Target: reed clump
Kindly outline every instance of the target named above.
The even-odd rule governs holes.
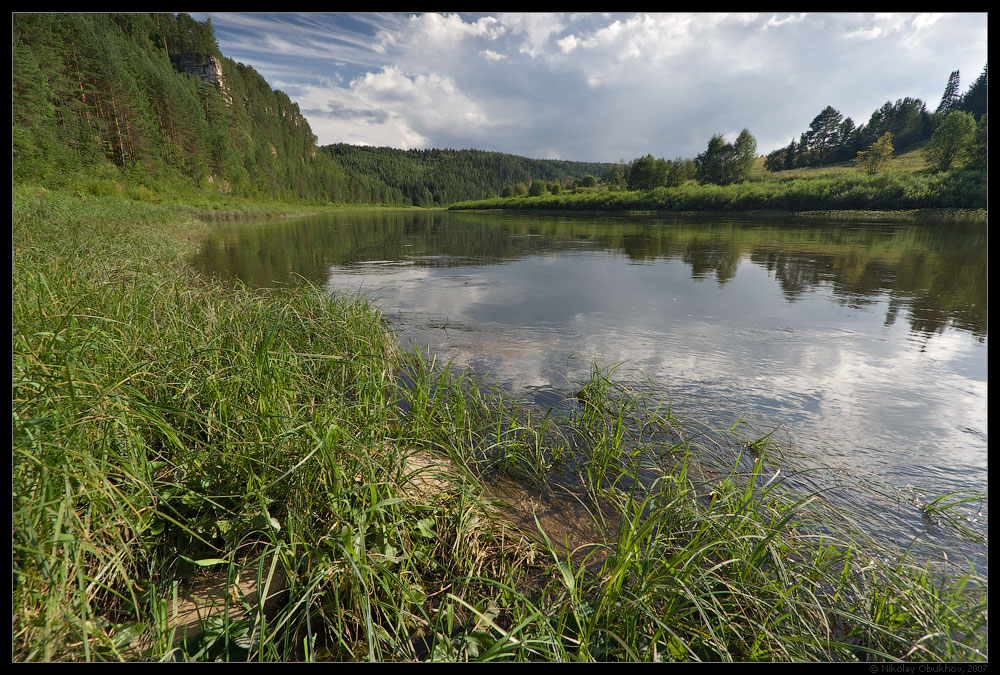
[[[934,568],[872,541],[850,526],[817,494],[799,494],[771,470],[765,441],[713,478],[702,475],[695,460],[705,450],[663,404],[614,382],[598,369],[563,413],[539,412],[468,375],[458,375],[417,350],[402,351],[377,309],[359,298],[332,297],[308,284],[265,290],[200,277],[182,264],[208,226],[177,207],[18,189],[12,206],[12,653],[15,661],[100,660],[986,660],[986,579]],[[597,526],[588,542],[550,537],[541,522],[529,533],[503,519],[490,483],[502,479],[574,500]],[[178,634],[179,606],[197,582],[219,579],[230,590],[193,632]],[[934,502],[939,517],[963,500]],[[237,592],[249,572],[257,593]]]

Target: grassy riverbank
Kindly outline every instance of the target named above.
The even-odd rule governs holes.
[[[618,191],[582,188],[571,192],[530,197],[499,198],[455,203],[449,208],[458,210],[475,209],[605,211],[651,211],[682,212],[687,211],[738,212],[769,210],[792,211],[905,211],[921,209],[986,209],[987,176],[985,171],[955,171],[937,174],[913,171],[897,171],[871,176],[847,169],[831,172],[775,174],[742,183],[724,186],[688,184],[672,188],[660,187],[645,191]]]
[[[357,299],[329,298],[319,287],[256,289],[201,278],[183,264],[209,226],[189,206],[159,204],[15,188],[12,210],[12,439],[13,659],[21,660],[217,659],[240,660],[986,660],[986,579],[918,563],[871,540],[816,494],[793,494],[770,462],[768,441],[750,439],[729,472],[700,472],[698,434],[638,392],[628,391],[597,370],[567,418],[539,415],[489,387],[436,366],[433,357],[402,351],[376,309]],[[530,484],[549,505],[552,493],[567,490],[593,521],[588,539],[520,531],[494,502],[498,480]],[[218,598],[219,609],[181,640],[178,617],[196,588],[249,574],[255,595],[228,588]],[[960,518],[936,501],[926,515],[961,525]],[[269,205],[268,216],[294,211]],[[512,520],[535,523],[528,510]],[[254,213],[250,205],[221,211]]]

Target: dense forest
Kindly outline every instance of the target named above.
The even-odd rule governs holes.
[[[14,14],[12,44],[13,168],[14,180],[31,179],[54,186],[89,175],[91,191],[110,190],[109,182],[127,182],[141,195],[166,183],[189,184],[247,197],[343,201],[401,201],[401,195],[375,180],[347,171],[316,150],[316,139],[298,108],[284,93],[272,90],[255,70],[221,56],[209,22],[201,23],[181,14]],[[185,61],[204,66],[210,77],[179,72]]]
[[[506,184],[542,179],[567,182],[604,169],[605,164],[536,160],[483,151],[423,150],[406,151],[336,145],[321,149],[300,109],[284,92],[273,90],[255,69],[222,56],[210,21],[199,22],[185,14],[131,14],[14,14],[12,23],[13,179],[57,187],[83,183],[89,191],[100,195],[126,185],[130,195],[141,198],[169,183],[180,192],[189,187],[249,198],[432,206],[499,193]]]
[[[400,189],[405,197],[413,204],[421,206],[445,205],[465,199],[478,199],[499,195],[506,187],[537,182],[568,184],[590,175],[604,175],[618,167],[614,164],[531,159],[503,153],[474,150],[401,150],[390,148],[335,144],[322,148],[346,168],[371,176]]]

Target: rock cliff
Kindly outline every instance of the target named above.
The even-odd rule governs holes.
[[[217,88],[227,104],[232,104],[232,100],[225,82],[221,62],[213,55],[194,53],[171,54],[170,60],[176,70],[197,76],[201,81],[211,84]]]

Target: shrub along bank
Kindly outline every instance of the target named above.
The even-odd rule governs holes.
[[[956,171],[936,174],[900,171],[872,176],[846,171],[835,175],[776,178],[721,186],[688,184],[676,187],[660,187],[647,191],[579,190],[533,197],[513,197],[461,202],[450,205],[450,209],[562,210],[609,211],[649,210],[654,211],[742,211],[765,210],[803,211],[822,210],[853,210],[986,209],[987,175],[985,171]]]

